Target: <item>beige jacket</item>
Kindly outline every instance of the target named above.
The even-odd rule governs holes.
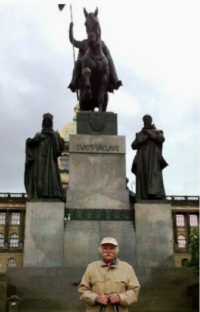
[[[89,264],[83,277],[78,289],[80,295],[80,299],[87,304],[87,312],[100,312],[100,305],[95,305],[95,300],[98,294],[106,294],[117,293],[120,297],[119,312],[127,312],[129,305],[137,301],[140,287],[140,285],[132,267],[128,263],[121,261],[117,259],[116,263],[109,267],[102,261],[97,261]],[[114,307],[109,303],[104,310],[106,312],[114,312]]]

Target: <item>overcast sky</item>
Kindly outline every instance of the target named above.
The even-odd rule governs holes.
[[[73,1],[74,35],[76,39],[81,40],[85,38],[85,32],[83,6],[89,11],[94,11],[97,5],[99,9],[99,18],[102,30],[102,37],[111,52],[119,77],[123,83],[123,87],[110,97],[108,110],[118,114],[118,134],[126,136],[127,153],[126,158],[127,176],[130,180],[129,185],[134,190],[135,177],[130,171],[135,152],[131,150],[130,146],[135,137],[135,133],[140,131],[143,125],[142,118],[144,114],[151,114],[156,127],[163,130],[166,139],[163,150],[163,156],[170,165],[163,171],[166,193],[170,195],[199,195],[199,114],[200,52],[199,31],[200,27],[199,10],[199,1],[191,0],[171,0],[91,1]],[[25,142],[28,137],[32,137],[41,129],[42,115],[47,112],[54,114],[54,130],[61,130],[63,126],[72,121],[73,115],[73,109],[77,101],[75,96],[67,87],[70,81],[73,67],[73,59],[72,48],[68,38],[68,28],[70,21],[69,2],[62,12],[59,12],[57,5],[48,0],[48,5],[44,2],[39,4],[26,1],[16,4],[10,4],[0,3],[0,165],[0,192],[24,192],[23,182],[25,154]]]

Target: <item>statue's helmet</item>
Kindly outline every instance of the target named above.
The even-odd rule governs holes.
[[[45,113],[43,116],[42,128],[44,129],[45,128],[53,128],[53,115],[49,113]]]
[[[147,114],[143,116],[143,121],[146,119],[150,119],[152,123],[153,120],[151,116],[152,115]]]
[[[45,113],[43,116],[43,119],[49,118],[49,119],[53,120],[53,115],[49,113]]]

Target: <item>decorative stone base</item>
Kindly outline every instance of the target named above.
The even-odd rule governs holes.
[[[136,248],[137,266],[145,267],[168,266],[174,266],[173,255],[173,238],[171,206],[170,204],[156,204],[147,203],[143,204],[135,204],[135,213],[136,235]]]
[[[58,267],[63,265],[63,256],[64,252],[63,248],[64,244],[64,203],[56,202],[40,202],[36,203],[27,203],[26,214],[25,240],[24,253],[24,267]]]
[[[66,211],[66,218],[67,220],[76,221],[133,221],[134,219],[134,211],[131,209],[120,209],[122,210],[116,209],[72,209],[67,208]]]
[[[77,115],[77,134],[94,135],[117,135],[117,114],[115,114],[111,112],[82,112],[78,112]]]
[[[65,232],[65,244],[64,248],[65,252],[64,262],[64,266],[69,267],[85,267],[93,261],[100,259],[98,248],[102,239],[109,236],[116,238],[119,244],[120,251],[119,254],[119,258],[124,261],[126,261],[135,266],[136,255],[135,257],[135,234],[132,221],[67,221]]]
[[[68,190],[67,193],[67,208],[80,209],[130,209],[129,200],[129,195],[128,191],[108,192],[104,192],[101,190],[94,192],[90,192],[86,190],[85,192]]]

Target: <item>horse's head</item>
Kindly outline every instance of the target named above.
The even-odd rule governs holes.
[[[85,24],[88,37],[88,43],[90,47],[94,47],[100,44],[101,34],[101,30],[98,18],[97,17],[98,13],[98,9],[96,9],[94,13],[88,13],[84,7],[84,12],[86,19]]]

